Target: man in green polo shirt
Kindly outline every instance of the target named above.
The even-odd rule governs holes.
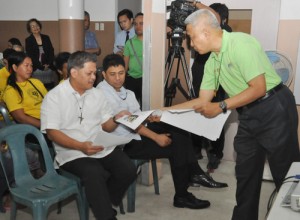
[[[124,50],[124,54],[125,68],[128,74],[127,75],[125,83],[125,87],[130,90],[134,92],[136,97],[140,104],[142,103],[142,81],[143,69],[142,65],[143,61],[143,13],[137,13],[133,22],[136,35],[131,39],[130,39],[126,42]]]
[[[232,220],[258,220],[258,208],[263,171],[266,157],[268,159],[271,171],[277,190],[279,189],[292,162],[300,160],[298,137],[297,131],[298,125],[298,116],[294,97],[291,91],[284,85],[272,66],[259,42],[253,37],[247,34],[235,32],[229,33],[221,29],[218,21],[213,13],[206,9],[201,9],[189,15],[185,21],[187,33],[191,40],[191,46],[201,54],[212,52],[205,66],[204,77],[201,85],[199,98],[171,107],[172,108],[194,108],[196,112],[210,118],[226,112],[229,109],[237,109],[239,116],[239,126],[234,142],[234,147],[237,154],[235,171],[237,180],[236,198],[237,202],[233,212]],[[230,97],[218,103],[211,102],[220,84]]]

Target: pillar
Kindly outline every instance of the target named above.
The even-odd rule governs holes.
[[[71,53],[80,50],[84,50],[84,26],[83,22],[84,18],[84,0],[58,0],[59,22],[59,34],[60,52],[66,51]]]

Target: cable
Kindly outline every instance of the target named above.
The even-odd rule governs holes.
[[[268,201],[267,208],[267,212],[265,217],[267,217],[267,215],[268,215],[273,203],[275,196],[279,190],[282,185],[289,182],[299,182],[300,178],[300,174],[298,174],[294,176],[289,176],[284,179],[283,179],[282,183],[279,188],[278,191],[276,187],[274,189],[270,196],[270,197]],[[298,180],[287,181],[285,180],[291,179],[294,178]]]

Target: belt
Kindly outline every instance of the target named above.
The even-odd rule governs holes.
[[[260,103],[269,98],[275,94],[279,91],[285,86],[283,85],[285,84],[281,83],[279,84],[273,88],[271,89],[262,97],[244,106],[237,108],[237,111],[240,113],[244,110],[248,109]]]

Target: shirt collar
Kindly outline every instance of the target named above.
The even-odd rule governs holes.
[[[66,79],[63,83],[67,86],[66,87],[70,93],[75,94],[76,96],[76,94],[80,95],[79,94],[71,85],[70,82],[70,78]],[[87,95],[92,92],[90,91],[94,88],[92,86],[92,88],[85,91],[82,95],[82,97]]]
[[[108,88],[111,92],[116,94],[123,100],[125,100],[127,97],[127,91],[123,86],[120,88],[120,92],[118,92],[109,84],[108,83],[106,80],[102,80],[104,81],[102,82],[105,87]]]
[[[228,48],[229,35],[230,33],[223,29],[222,32],[223,30],[222,39],[222,44],[221,49],[219,54],[222,54],[226,52]],[[218,60],[218,57],[221,57],[219,56],[214,52],[212,52],[212,56],[213,58]]]

